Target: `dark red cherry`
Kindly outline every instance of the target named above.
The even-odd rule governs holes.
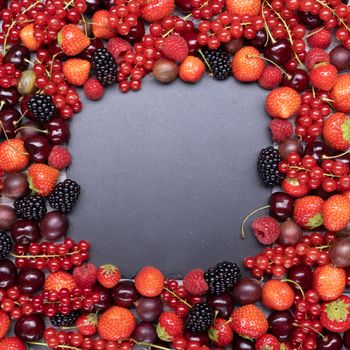
[[[338,333],[331,332],[327,331],[328,332],[322,332],[323,337],[318,337],[317,340],[316,350],[341,350],[343,345],[343,341],[341,335]]]
[[[31,243],[36,242],[41,238],[40,231],[39,227],[36,221],[28,219],[24,219],[17,221],[13,226],[11,231],[11,235],[12,239],[16,244],[23,245],[28,245]]]
[[[279,65],[283,65],[288,62],[292,54],[292,48],[290,42],[286,39],[281,39],[279,40],[278,40],[274,43],[270,43],[269,45],[265,47],[264,52],[264,56],[269,59],[273,61]]]
[[[101,9],[102,5],[102,4],[101,0],[86,0],[86,2],[87,8],[86,13],[91,15],[95,13],[97,10]]]
[[[43,237],[47,240],[56,240],[62,237],[66,234],[69,226],[69,222],[67,216],[59,211],[52,211],[45,214],[44,216],[40,221],[40,231]]]
[[[284,192],[276,192],[271,195],[269,205],[270,203],[270,215],[276,219],[280,221],[283,221],[292,216],[294,209],[294,200],[291,196]]]
[[[12,199],[16,199],[24,197],[28,192],[29,190],[28,184],[27,177],[25,174],[21,173],[14,173],[7,175],[4,181],[3,194],[3,195]]]
[[[101,311],[105,311],[111,304],[111,298],[109,289],[106,288],[99,284],[96,284],[92,289],[93,292],[98,294],[100,298],[99,301],[94,303],[94,306],[96,310]]]
[[[235,53],[241,48],[243,44],[243,40],[241,38],[239,39],[233,39],[227,43],[224,44],[225,47],[227,52],[231,53],[229,54],[233,54]]]
[[[14,285],[16,281],[17,270],[15,265],[11,260],[5,259],[0,259],[0,288],[2,289],[6,289]]]
[[[133,281],[120,281],[116,286],[112,288],[111,293],[112,298],[117,306],[128,308],[134,304],[139,297],[137,290]]]
[[[263,29],[256,32],[256,36],[253,39],[249,40],[250,45],[253,46],[258,49],[263,49],[266,45],[268,38],[265,30]]]
[[[0,231],[9,231],[12,227],[15,222],[16,222],[17,218],[13,207],[9,205],[1,204],[0,205]]]
[[[337,69],[339,71],[349,68],[350,64],[350,50],[342,46],[336,46],[331,50],[329,54],[330,56],[330,63],[334,65]]]
[[[301,23],[304,24],[307,29],[313,29],[319,27],[323,25],[323,22],[318,15],[311,14],[310,12],[304,12],[300,11],[299,13],[298,11],[298,16]]]
[[[68,141],[70,137],[70,133],[68,124],[66,120],[60,117],[53,117],[52,119],[45,124],[45,127],[48,133],[47,132],[47,137],[50,142],[54,145],[59,145]]]
[[[284,342],[289,341],[292,335],[293,331],[293,323],[294,319],[292,315],[289,311],[272,311],[268,317],[269,328],[269,332],[276,337],[279,341]]]
[[[113,0],[102,0],[102,7],[108,10],[112,8],[111,7],[115,6],[115,1]]]
[[[233,311],[234,306],[233,299],[232,295],[228,292],[226,292],[218,296],[214,295],[209,295],[207,299],[208,304],[213,308],[215,312],[218,312],[218,317],[228,319],[231,315]]]
[[[43,271],[37,269],[31,268],[25,268],[21,270],[20,270],[17,277],[17,284],[21,292],[25,294],[30,294],[40,290],[43,286],[45,281],[45,275]]]
[[[163,310],[163,303],[160,297],[152,297],[154,298],[146,297],[141,297],[141,298],[137,300],[135,304],[136,306],[136,312],[140,319],[147,322],[156,322],[158,319]]]
[[[14,64],[16,68],[22,71],[26,69],[28,66],[28,61],[30,61],[30,51],[25,47],[21,45],[14,45],[9,48],[6,54],[3,59],[3,63],[10,63]]]
[[[17,109],[13,108],[8,108],[0,111],[0,123],[1,121],[3,127],[0,130],[0,135],[3,134],[4,130],[8,138],[14,138],[16,135],[16,129],[21,126],[20,125],[20,121],[21,115],[20,113]]]
[[[103,48],[104,46],[103,42],[102,40],[98,38],[95,38],[90,40],[90,44],[79,56],[83,59],[85,59],[91,61],[93,55],[96,49]]]
[[[6,8],[8,3],[8,0],[0,0],[0,12],[1,10]]]
[[[19,134],[24,141],[29,138],[33,136],[42,135],[42,132],[40,132],[40,126],[36,123],[32,121],[28,121],[28,122],[23,123],[21,129],[19,130]]]
[[[45,324],[42,317],[36,314],[32,314],[30,315],[24,315],[18,319],[15,325],[15,333],[17,337],[24,341],[36,341],[42,338],[45,330]]]
[[[183,38],[187,41],[189,51],[189,55],[193,55],[198,52],[199,46],[197,42],[197,38],[199,31],[198,29],[192,29],[194,30],[189,30],[185,31],[181,34]]]
[[[252,278],[243,278],[237,282],[234,286],[232,291],[234,302],[240,305],[253,304],[260,300],[261,296],[261,288],[260,284],[256,279]]]
[[[51,152],[53,146],[51,145],[45,136],[41,135],[36,135],[26,139],[24,144],[25,148],[29,154],[30,159],[32,162],[39,163],[46,163]]]
[[[332,155],[332,151],[330,147],[328,145],[321,141],[314,141],[312,142],[307,144],[304,151],[304,155],[310,155],[314,157],[319,165],[321,165],[322,161],[322,157],[323,155],[330,156]]]
[[[282,83],[283,86],[287,86],[292,88],[299,92],[302,92],[306,90],[309,86],[309,77],[308,73],[304,70],[300,69],[297,69],[292,72],[288,73],[288,76],[284,76]]]
[[[137,42],[141,41],[141,40],[145,34],[145,32],[144,23],[140,20],[138,20],[136,26],[132,27],[127,35],[123,36],[123,38],[133,44]]]
[[[175,4],[182,12],[187,13],[191,12],[193,7],[191,3],[191,0],[175,0]]]
[[[189,330],[185,330],[184,332],[184,336],[187,341],[192,341],[200,343],[201,346],[205,345],[209,347],[210,341],[209,337],[207,333],[203,333],[195,334],[191,333]]]
[[[313,274],[311,269],[309,266],[301,264],[302,265],[297,265],[290,268],[288,272],[288,279],[292,280],[299,284],[300,286],[303,290],[305,292],[313,287]],[[299,291],[298,287],[291,283],[290,285],[295,291]]]
[[[6,89],[4,88],[0,88],[0,99],[1,97],[6,99],[10,107],[11,106],[15,106],[19,101],[20,95],[18,91],[15,87],[11,87]]]
[[[53,40],[55,41],[51,41],[47,48],[48,51],[51,56],[55,55],[56,59],[61,60],[66,60],[67,58],[67,57],[63,52],[57,40]]]
[[[350,350],[350,330],[349,330],[345,332],[344,333],[343,338],[343,342],[346,349]]]
[[[145,342],[153,345],[157,338],[157,333],[155,327],[152,323],[143,321],[141,321],[141,322],[137,324],[134,330],[132,335],[132,339],[134,339],[139,342]]]
[[[232,345],[232,350],[255,350],[255,342],[252,340],[235,335],[234,338]]]

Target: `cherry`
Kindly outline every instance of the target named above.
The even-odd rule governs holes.
[[[197,40],[198,33],[199,33],[198,29],[194,29],[192,30],[187,30],[185,31],[181,34],[183,38],[187,41],[189,51],[189,55],[193,55],[198,51],[199,47]]]
[[[45,325],[43,320],[41,316],[36,314],[29,315],[24,315],[19,319],[17,321],[15,325],[15,333],[17,337],[24,341],[36,341],[42,338],[44,334],[45,329]]]
[[[313,274],[311,268],[308,266],[301,264],[302,265],[297,265],[290,268],[288,272],[288,279],[292,280],[299,284],[301,288],[305,291],[306,291],[312,288],[313,284]],[[300,290],[293,284],[291,284],[291,287],[296,291]]]
[[[141,297],[136,303],[136,312],[140,319],[144,321],[151,322],[156,322],[158,319],[160,315],[163,310],[163,303],[160,297],[149,298],[147,297]]]
[[[91,39],[90,42],[89,46],[79,55],[82,59],[87,59],[85,60],[91,61],[93,55],[96,49],[103,48],[104,46],[103,42],[102,40],[98,38],[93,38],[95,39]]]
[[[0,98],[5,98],[10,106],[15,106],[19,101],[20,95],[16,88],[15,87],[11,87],[6,89],[4,88],[0,89]]]
[[[342,349],[343,341],[339,333],[327,332],[328,333],[323,333],[324,337],[318,337],[317,340],[316,350],[340,350]]]
[[[17,109],[13,108],[8,108],[0,111],[0,122],[2,122],[2,126],[4,127],[0,129],[0,136],[3,132],[4,128],[6,134],[8,138],[14,138],[16,135],[16,129],[21,125],[16,123],[19,119],[20,121],[21,115]]]
[[[30,61],[30,51],[25,47],[21,45],[15,45],[11,47],[10,47],[7,52],[3,59],[3,64],[7,63],[11,63],[15,65],[16,68],[22,71],[26,69],[28,66],[28,61]]]
[[[200,344],[200,345],[204,345],[209,346],[210,342],[210,341],[209,337],[207,333],[203,333],[195,334],[191,333],[189,330],[185,330],[184,333],[184,338],[189,342],[196,342]]]
[[[31,243],[36,242],[41,238],[40,231],[38,224],[33,220],[27,219],[24,219],[17,221],[13,226],[11,231],[11,235],[12,239],[16,244],[23,245],[28,245]]]
[[[68,124],[66,120],[60,117],[53,117],[52,119],[45,124],[48,134],[47,132],[47,137],[50,142],[54,145],[59,145],[68,141],[70,137],[70,133]]]
[[[269,328],[272,335],[274,335],[279,341],[284,342],[289,341],[292,335],[293,331],[293,323],[294,319],[292,315],[289,311],[272,311],[268,317]]]
[[[139,342],[146,342],[152,344],[156,341],[157,337],[157,335],[155,327],[152,323],[143,321],[141,321],[141,322],[137,324],[132,334],[132,338]]]
[[[317,28],[323,25],[323,22],[318,15],[311,14],[310,12],[304,12],[300,11],[299,13],[298,11],[298,16],[301,23],[304,24],[307,29],[312,29]]]
[[[59,45],[57,40],[55,40],[50,43],[47,48],[48,52],[51,56],[55,55],[56,59],[61,60],[66,60],[67,58],[67,57],[63,52],[60,46]]]
[[[45,275],[43,271],[37,269],[31,268],[25,268],[21,270],[20,270],[17,277],[17,283],[19,290],[23,293],[30,294],[35,292],[39,290],[43,287],[45,280]]]
[[[141,41],[141,40],[145,34],[145,31],[144,24],[139,18],[136,25],[137,26],[132,27],[127,35],[121,37],[133,44],[137,42]]]
[[[45,214],[44,216],[40,221],[40,230],[43,237],[48,240],[56,240],[64,236],[67,231],[69,226],[69,222],[67,216],[63,213],[59,211],[52,211]]]
[[[263,29],[258,31],[257,30],[255,37],[249,41],[251,46],[253,46],[259,49],[263,49],[265,46],[267,42],[267,35],[265,30]]]
[[[229,42],[224,44],[226,51],[230,53],[230,54],[234,54],[236,52],[241,48],[243,44],[243,40],[241,38],[239,39],[234,39],[230,41]]]
[[[240,305],[253,304],[261,299],[261,288],[260,284],[256,279],[250,278],[243,278],[236,283],[233,288],[233,292],[232,292],[235,303],[237,303]]]
[[[274,43],[270,43],[269,45],[265,47],[264,52],[264,56],[269,59],[273,61],[279,65],[283,65],[288,62],[292,54],[292,50],[290,42],[286,39],[281,39],[279,40],[278,40]]]
[[[40,128],[38,124],[32,121],[28,121],[28,122],[23,123],[21,129],[19,130],[19,134],[24,141],[28,138],[38,135],[42,135],[43,134],[39,131],[40,129]]]
[[[232,350],[255,350],[255,345],[254,341],[249,339],[238,336],[235,335],[232,346]]]
[[[16,280],[17,270],[15,264],[11,261],[7,259],[0,259],[0,288],[5,289],[6,289],[14,285]]]
[[[120,281],[116,286],[112,288],[111,293],[112,298],[117,306],[119,306],[127,308],[134,304],[138,298],[139,296],[134,283],[133,281]]]
[[[336,46],[331,50],[329,54],[330,56],[330,63],[336,67],[338,71],[340,71],[349,68],[350,64],[350,50],[342,46]]]
[[[295,152],[302,155],[303,149],[302,145],[300,141],[292,138],[287,138],[280,143],[278,149],[280,156],[281,154],[282,159],[287,159],[288,155],[293,152]]]
[[[92,291],[95,293],[98,293],[100,298],[99,301],[95,302],[94,305],[96,309],[100,311],[104,311],[110,306],[111,302],[111,298],[109,289],[106,288],[99,284],[97,284],[93,287]]]
[[[330,147],[323,142],[321,141],[313,141],[315,142],[308,143],[304,151],[304,155],[312,155],[316,160],[319,167],[322,163],[322,157],[323,155],[330,156],[332,155],[332,151]]]
[[[53,146],[51,145],[45,136],[41,135],[35,135],[26,139],[24,144],[25,148],[29,154],[30,159],[32,162],[41,163],[45,163],[47,162]]]
[[[186,13],[188,13],[192,11],[193,7],[191,3],[191,0],[175,0],[175,5],[182,11]]]
[[[346,349],[350,349],[350,330],[349,330],[345,332],[344,333],[343,338],[343,342]]]
[[[283,86],[287,86],[292,88],[299,92],[302,92],[306,90],[309,86],[309,76],[307,72],[305,70],[301,69],[297,69],[292,72],[290,72],[288,76],[284,76],[282,83]]]
[[[13,173],[8,175],[7,175],[4,181],[4,184],[2,193],[3,195],[12,199],[18,199],[23,197],[28,193],[29,189],[26,175],[22,173]]]
[[[101,0],[86,0],[86,2],[87,8],[86,13],[91,15],[95,13],[97,10],[101,9],[102,5],[102,4]]]
[[[3,204],[0,204],[0,231],[8,231],[11,229],[17,218],[14,210],[12,206],[7,205]]]
[[[213,308],[216,313],[217,310],[218,314],[218,318],[219,317],[227,319],[231,316],[234,307],[233,303],[233,299],[232,295],[228,292],[226,292],[218,296],[213,295],[209,295],[207,301],[209,305]]]
[[[270,205],[270,215],[276,219],[280,221],[284,221],[288,218],[292,216],[294,209],[294,200],[291,196],[284,192],[276,192],[271,195],[269,203]]]

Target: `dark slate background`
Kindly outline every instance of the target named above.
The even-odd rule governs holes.
[[[256,172],[256,158],[260,149],[271,143],[267,125],[269,120],[264,109],[264,102],[267,92],[253,84],[240,84],[232,78],[220,83],[206,76],[200,83],[192,85],[177,81],[168,85],[161,85],[148,76],[140,92],[119,93],[116,86],[110,87],[102,100],[94,103],[83,100],[84,110],[74,117],[71,127],[72,137],[69,144],[74,158],[67,175],[82,185],[82,194],[79,203],[71,216],[71,226],[70,235],[75,239],[88,239],[91,243],[91,261],[97,264],[116,263],[126,277],[132,277],[143,265],[154,265],[170,276],[179,277],[194,267],[206,268],[225,259],[240,262],[244,256],[255,253],[259,248],[254,238],[240,240],[240,225],[246,214],[268,202],[270,190],[259,183]]]

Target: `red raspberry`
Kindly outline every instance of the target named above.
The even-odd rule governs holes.
[[[95,78],[90,78],[84,85],[84,92],[87,98],[91,100],[99,100],[104,94],[104,88],[102,84]]]
[[[118,37],[114,37],[109,40],[107,45],[107,49],[110,54],[111,54],[118,65],[122,63],[123,62],[125,53],[132,50],[132,48],[131,44],[127,41],[123,39]]]
[[[331,42],[331,33],[329,30],[317,28],[313,30],[312,30],[309,35],[307,39],[308,43],[310,47],[316,47],[324,49],[328,47],[330,47],[329,46]]]
[[[326,63],[330,63],[330,58],[329,54],[325,51],[319,48],[312,48],[307,54],[305,60],[305,64],[308,69],[311,70],[315,67],[316,64],[325,62]]]
[[[273,218],[269,216],[265,216],[258,218],[253,221],[252,226],[253,231],[256,238],[260,243],[267,245],[271,244],[276,241],[279,236],[281,232],[280,226],[278,222]]]
[[[272,65],[266,65],[258,81],[259,85],[264,88],[267,89],[272,89],[279,85],[281,83],[282,79],[282,74],[281,70],[277,67]]]
[[[288,120],[283,120],[279,118],[274,118],[276,119],[271,120],[269,124],[269,127],[271,131],[272,136],[272,140],[276,142],[280,142],[289,137],[293,134],[293,127],[292,123]]]
[[[162,45],[161,49],[166,57],[173,60],[177,62],[182,62],[188,55],[188,45],[186,40],[182,37],[180,35],[172,34],[167,37]]]
[[[183,278],[183,283],[185,290],[191,294],[196,295],[204,295],[208,290],[208,285],[204,278],[204,271],[201,269],[193,269],[185,275],[184,280]]]
[[[61,169],[67,168],[71,163],[72,158],[70,153],[68,149],[62,146],[57,145],[53,147],[48,159],[48,164],[53,167],[60,170]]]
[[[336,81],[338,74],[337,69],[331,64],[320,64],[315,67],[310,73],[310,80],[313,86],[318,89],[325,91],[330,91],[333,87]]]

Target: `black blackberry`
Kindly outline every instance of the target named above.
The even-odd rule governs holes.
[[[278,169],[278,165],[281,160],[281,157],[277,149],[276,150],[273,146],[269,146],[269,147],[262,149],[259,154],[257,164],[257,168],[259,176],[264,183],[271,186],[280,184],[284,177],[282,173]]]
[[[104,85],[108,85],[112,84],[116,81],[117,73],[117,66],[115,61],[112,55],[108,52],[106,48],[100,48],[94,51],[92,58],[92,67],[95,72],[97,79]]]
[[[204,274],[204,278],[207,283],[209,287],[209,292],[215,295],[219,295],[227,291],[231,290],[235,283],[239,280],[241,276],[239,267],[234,263],[225,261],[218,264],[214,267],[209,268],[207,272]]]
[[[15,200],[14,205],[14,209],[17,217],[27,219],[31,219],[38,220],[42,218],[47,212],[45,200],[42,196],[34,195],[32,196],[28,196],[21,199]]]
[[[56,113],[57,111],[52,101],[52,97],[47,95],[41,94],[35,94],[28,99],[27,103],[27,107],[28,109],[38,121],[43,122],[49,121]]]
[[[231,76],[231,55],[222,48],[218,48],[220,49],[214,50],[207,49],[202,51],[205,58],[210,67],[212,72],[215,79],[220,80],[224,80]]]
[[[8,234],[4,232],[0,232],[0,258],[3,258],[7,256],[10,252],[12,248],[12,243],[11,239]]]
[[[186,318],[185,323],[185,328],[191,332],[195,334],[207,332],[210,327],[214,321],[214,312],[210,305],[204,302],[200,303],[194,305],[190,310]]]
[[[76,321],[80,314],[80,312],[75,310],[73,310],[68,314],[62,314],[58,312],[55,316],[51,317],[50,320],[53,326],[56,327],[70,327],[74,325]]]
[[[74,181],[70,179],[67,179],[62,182],[58,183],[55,187],[53,191],[48,197],[49,203],[52,208],[66,213],[71,211],[80,195],[80,186]]]

